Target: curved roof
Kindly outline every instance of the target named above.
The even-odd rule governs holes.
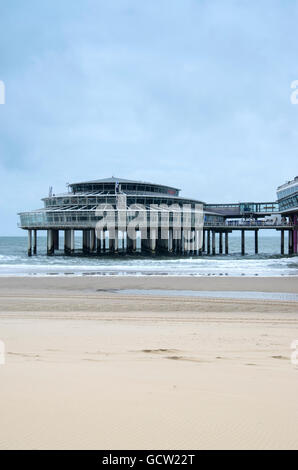
[[[154,186],[160,186],[172,189],[176,189],[174,190],[179,191],[181,189],[166,185],[148,182],[137,180],[130,180],[122,178],[118,178],[113,176],[109,178],[78,182],[69,184],[70,187],[83,184],[91,184],[112,183],[119,183],[140,184]]]

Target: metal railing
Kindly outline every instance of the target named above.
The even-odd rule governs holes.
[[[294,225],[290,222],[286,221],[287,222],[277,222],[265,221],[258,220],[254,221],[236,221],[214,222],[205,222],[204,225],[206,227],[211,227],[215,226],[222,227],[269,227],[267,226],[274,227],[278,227],[282,226],[283,227],[292,226]]]

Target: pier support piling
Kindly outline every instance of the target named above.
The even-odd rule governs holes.
[[[65,230],[64,231],[64,252],[65,254],[69,254],[69,230],[67,229]]]
[[[133,239],[128,235],[130,235],[127,231],[126,233],[126,239],[127,251],[128,253],[132,253],[133,251]]]
[[[212,255],[215,255],[216,253],[216,234],[215,230],[212,230]]]
[[[74,253],[75,249],[75,233],[74,229],[70,229],[70,253]]]
[[[228,254],[229,252],[228,237],[228,233],[226,230],[225,235],[225,254]]]
[[[207,230],[207,253],[209,256],[210,252],[210,230]]]
[[[288,254],[291,255],[293,254],[293,230],[289,230],[288,233]]]
[[[100,230],[96,231],[96,250],[99,255],[101,253],[102,241],[102,231],[98,231]]]
[[[168,250],[171,254],[173,251],[173,230],[171,227],[169,230]]]
[[[152,230],[149,232],[150,248],[151,252],[154,253],[156,252],[156,230]]]
[[[245,230],[241,230],[241,255],[244,256],[245,254]]]
[[[258,230],[255,230],[255,254],[258,254]]]
[[[94,252],[95,250],[95,231],[96,230],[92,229],[90,231],[90,252]]]
[[[28,256],[31,257],[32,255],[32,230],[28,230]]]
[[[84,229],[83,232],[83,253],[85,254],[89,253],[90,249],[90,230]]]
[[[70,254],[74,253],[74,230],[72,229],[66,229],[64,232],[64,250],[65,254]]]
[[[48,229],[47,232],[47,255],[51,255],[54,254],[54,230],[52,229]]]
[[[219,253],[222,254],[223,252],[223,232],[220,232],[219,235]]]
[[[284,255],[284,232],[285,232],[282,228],[281,233],[281,255]]]
[[[53,231],[53,236],[54,250],[59,250],[59,231],[60,230],[56,229],[54,230]]]
[[[108,244],[107,235],[107,231],[105,228],[103,231],[102,248],[104,253],[106,253],[108,250]]]
[[[116,253],[118,253],[119,245],[119,234],[118,229],[115,229],[114,247],[115,254]]]
[[[37,229],[33,230],[33,254],[36,255],[37,253],[37,230],[35,230]]]

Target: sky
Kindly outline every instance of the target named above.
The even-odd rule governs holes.
[[[276,199],[276,187],[297,175],[298,131],[298,105],[291,103],[291,83],[298,78],[298,1],[291,0],[145,0],[53,0],[47,3],[36,0],[1,2],[0,23],[0,79],[5,83],[6,103],[0,106],[0,235],[24,235],[17,227],[18,212],[42,207],[41,198],[47,195],[49,186],[53,186],[55,193],[65,192],[67,183],[113,176],[162,183],[180,188],[183,196],[192,197],[208,202],[271,201]]]

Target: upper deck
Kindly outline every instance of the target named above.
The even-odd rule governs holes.
[[[241,218],[246,217],[261,218],[275,213],[279,213],[279,206],[277,202],[244,202],[240,203],[220,204],[206,204],[205,206],[207,210],[213,211],[213,210],[220,214],[226,218]]]
[[[73,194],[89,192],[98,193],[117,193],[121,192],[128,193],[145,194],[150,193],[165,194],[179,197],[180,189],[165,185],[134,180],[129,180],[121,178],[112,177],[109,178],[69,184],[70,189]]]

